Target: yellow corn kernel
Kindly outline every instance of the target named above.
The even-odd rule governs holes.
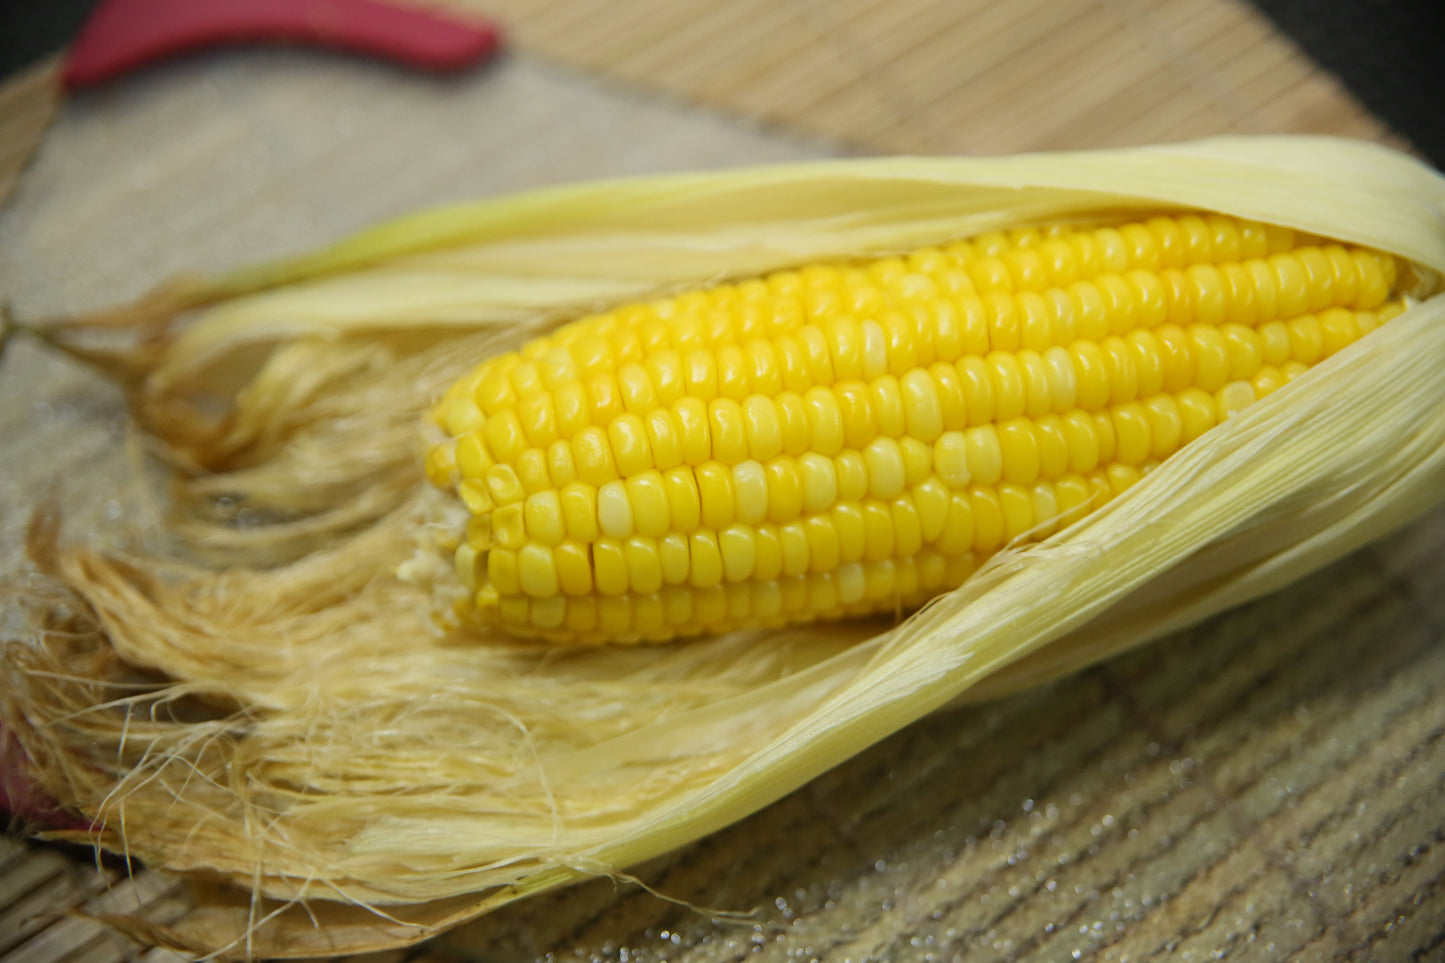
[[[811,265],[584,317],[513,353],[486,361],[455,384],[428,415],[445,436],[426,453],[427,478],[457,495],[470,516],[464,532],[446,536],[456,579],[469,598],[453,609],[466,622],[562,641],[640,641],[870,612],[894,612],[965,580],[991,553],[1018,539],[1042,538],[1134,485],[1162,459],[1394,317],[1404,304],[1393,288],[1399,268],[1391,257],[1220,216],[1186,214],[1123,224],[1024,227],[869,261]]]

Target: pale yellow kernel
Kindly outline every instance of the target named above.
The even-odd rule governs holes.
[[[553,406],[556,416],[558,438],[570,438],[589,424],[591,419],[591,412],[586,388],[581,382],[571,382],[558,386],[552,393]]]
[[[1111,408],[1116,442],[1115,458],[1127,465],[1139,465],[1148,459],[1152,451],[1153,440],[1150,433],[1149,420],[1143,406],[1137,402],[1131,402]]]
[[[1362,333],[1354,312],[1341,308],[1335,308],[1321,313],[1318,318],[1322,339],[1324,357],[1332,356],[1359,339]]]
[[[1221,388],[1216,394],[1216,400],[1220,422],[1236,414],[1257,400],[1252,384],[1247,381],[1233,381]]]
[[[607,432],[617,470],[622,477],[629,477],[653,467],[654,464],[645,426],[637,414],[627,413],[615,419],[608,427]]]
[[[790,458],[783,456],[769,461],[765,467],[767,498],[767,515],[774,522],[780,523],[792,520],[801,513],[803,500],[802,481],[797,464]]]
[[[539,597],[555,595],[558,591],[558,576],[551,549],[535,543],[530,543],[521,548],[517,555],[518,579],[522,592],[530,596]]]
[[[845,605],[851,605],[862,601],[866,591],[866,578],[862,566],[856,562],[843,564],[833,573],[835,585],[837,589],[839,603]]]
[[[585,483],[573,483],[562,488],[559,493],[561,510],[568,536],[573,539],[585,543],[595,539],[598,534],[597,520],[598,514],[597,489]]]
[[[921,549],[923,542],[922,526],[917,509],[910,498],[903,497],[894,499],[889,503],[889,507],[893,526],[894,548],[895,554],[906,557],[913,555]]]
[[[1087,341],[1097,341],[1107,336],[1111,329],[1107,309],[1107,305],[1102,292],[1095,284],[1085,281],[1072,283],[1067,289],[1072,305],[1077,327],[1077,337]]]
[[[652,466],[664,471],[683,463],[683,453],[677,425],[671,412],[663,408],[658,408],[647,413],[643,421],[647,446],[651,454]]]
[[[1029,420],[1020,418],[998,424],[995,434],[1001,461],[1003,479],[1014,484],[1025,485],[1033,484],[1040,475],[1040,455],[1038,439]],[[976,477],[984,478],[976,472]]]
[[[589,552],[587,546],[571,540],[562,543],[553,550],[553,558],[556,569],[558,586],[561,592],[569,596],[580,596],[589,594],[592,589],[592,576]]]
[[[1332,244],[1325,247],[1323,251],[1330,267],[1334,304],[1350,307],[1355,306],[1358,300],[1360,275],[1350,254],[1342,245]]]
[[[457,492],[468,511],[474,515],[478,515],[493,510],[494,504],[491,495],[483,481],[478,479],[466,479],[457,484]]]
[[[521,591],[518,571],[517,552],[493,548],[487,554],[487,577],[492,589],[500,596],[513,595]]]
[[[456,578],[469,593],[476,591],[478,583],[478,564],[483,554],[471,544],[463,543],[456,549],[453,559],[453,568]]]
[[[590,412],[590,422],[599,425],[604,425],[625,412],[616,378],[608,372],[600,372],[589,376],[586,382]]]
[[[1267,262],[1274,277],[1278,312],[1281,317],[1290,318],[1304,313],[1309,310],[1309,299],[1308,278],[1302,265],[1297,257],[1289,254],[1277,254],[1270,257]]]
[[[858,503],[839,503],[828,513],[837,536],[840,563],[845,564],[857,561],[864,556],[866,548],[866,535],[863,511]]]
[[[1024,375],[1017,352],[994,352],[985,359],[992,384],[994,404],[994,417],[999,421],[1024,415],[1027,407],[1027,396]]]
[[[701,523],[705,528],[719,530],[732,522],[735,515],[734,476],[732,469],[715,460],[696,467],[695,473],[701,508]]]
[[[667,495],[661,474],[655,470],[650,470],[642,474],[626,480],[625,485],[628,499],[631,504],[635,531],[644,536],[658,537],[671,530],[672,526]]]
[[[754,531],[754,557],[753,579],[763,582],[777,578],[781,572],[782,564],[782,549],[779,535],[776,526],[765,524],[757,527]]]
[[[1095,437],[1097,439],[1100,463],[1106,464],[1113,460],[1115,456],[1117,442],[1113,420],[1108,410],[1091,413],[1094,424]]]
[[[682,355],[677,351],[668,347],[660,347],[648,354],[644,364],[647,375],[654,389],[657,405],[669,405],[686,393],[686,385]]]
[[[458,439],[455,446],[455,466],[464,478],[482,478],[488,469],[493,466],[493,461],[485,449],[483,440],[477,432],[471,432]]]
[[[1095,420],[1090,414],[1079,408],[1062,415],[1061,426],[1069,451],[1071,471],[1082,474],[1094,470],[1099,463],[1101,455]]]
[[[839,546],[837,534],[830,514],[811,516],[803,522],[803,530],[807,540],[810,572],[818,573],[826,573],[836,568],[839,563]]]
[[[844,431],[841,412],[836,397],[832,391],[823,387],[816,387],[808,390],[803,397],[810,432],[812,439],[811,450],[826,456],[831,456],[842,450],[844,443]]]
[[[748,361],[739,345],[723,343],[717,346],[714,351],[716,357],[718,394],[720,399],[729,399],[735,402],[740,402],[752,391]]]
[[[811,452],[801,456],[796,463],[801,477],[801,500],[802,510],[812,514],[829,508],[837,499],[837,476],[833,460],[820,454]]]
[[[1212,428],[1217,422],[1217,410],[1213,397],[1202,389],[1190,388],[1179,394],[1177,399],[1183,427],[1182,442],[1188,444]]]
[[[601,486],[598,490],[598,521],[601,532],[605,535],[619,539],[629,538],[635,531],[634,516],[626,485],[622,480],[613,480]]]
[[[782,563],[782,575],[787,576],[799,576],[809,569],[809,549],[807,536],[803,523],[792,522],[779,527],[778,532]]]
[[[1069,474],[1060,479],[1054,486],[1054,490],[1058,516],[1063,523],[1071,523],[1081,517],[1090,506],[1095,496],[1094,488],[1085,478],[1078,474]]]
[[[929,478],[911,487],[911,498],[919,516],[922,540],[927,543],[935,542],[941,536],[945,523],[950,497],[949,489],[937,478]]]
[[[530,494],[551,488],[551,480],[545,453],[539,449],[529,449],[516,459],[514,470],[526,493]]]
[[[1049,394],[1049,409],[1058,412],[1069,410],[1076,405],[1077,389],[1076,375],[1071,355],[1064,347],[1054,346],[1040,355],[1045,369]]]
[[[1129,334],[1126,339],[1133,356],[1134,367],[1137,377],[1137,397],[1149,397],[1162,391],[1166,376],[1163,355],[1159,341],[1153,331],[1139,330]]]
[[[1117,496],[1128,490],[1142,478],[1142,472],[1137,468],[1120,464],[1114,464],[1109,466],[1106,472],[1107,480],[1113,495]]]
[[[985,424],[993,420],[995,412],[992,381],[989,371],[989,365],[980,357],[969,356],[962,359],[955,366],[964,399],[967,414],[968,424],[974,426]]]
[[[696,466],[712,459],[712,443],[706,402],[696,398],[681,398],[671,408],[672,419],[676,422],[683,463]]]
[[[682,372],[684,385],[687,395],[705,402],[715,399],[718,395],[718,379],[716,355],[711,348],[698,348],[686,352],[682,358]]]
[[[1153,328],[1168,321],[1168,305],[1167,294],[1159,275],[1151,270],[1142,271],[1134,270],[1124,276],[1129,285],[1131,300],[1135,307],[1135,320],[1138,325],[1145,328]]]
[[[1263,398],[1277,390],[1285,384],[1287,380],[1280,369],[1271,365],[1263,365],[1250,381],[1255,391],[1257,398]]]
[[[709,403],[708,410],[713,459],[729,465],[735,464],[748,458],[746,434],[741,405],[731,398],[719,398]]]
[[[1202,325],[1192,325],[1188,330],[1191,352],[1195,360],[1196,368],[1194,383],[1204,391],[1216,391],[1228,380],[1231,364],[1227,345],[1219,329]]]
[[[691,563],[689,582],[695,588],[706,588],[719,585],[723,579],[723,560],[717,536],[712,531],[699,531],[689,536],[689,544]]]
[[[742,415],[747,454],[753,459],[764,461],[774,457],[784,449],[778,410],[773,401],[761,395],[752,395],[747,398],[742,407]]]
[[[842,422],[844,444],[851,449],[860,449],[877,435],[877,422],[870,396],[871,392],[868,384],[858,381],[847,381],[834,385],[833,394],[836,399]]]
[[[869,491],[872,497],[883,499],[893,498],[903,490],[906,478],[902,452],[897,442],[891,438],[877,438],[866,446],[862,453],[869,480]]]
[[[982,554],[992,554],[1004,545],[1004,520],[1003,513],[996,490],[992,487],[974,486],[969,490],[970,510],[973,524],[974,540],[974,550]]]
[[[662,570],[661,561],[656,541],[650,538],[638,536],[627,539],[623,546],[623,550],[626,563],[630,590],[641,595],[656,592],[662,587]]]
[[[928,375],[935,388],[940,414],[940,431],[963,428],[968,422],[968,414],[962,386],[957,371],[952,365],[942,362],[936,362],[928,368]]]
[[[1228,322],[1238,324],[1253,325],[1259,322],[1255,293],[1255,287],[1246,269],[1239,263],[1230,263],[1217,266],[1224,283]]]
[[[997,352],[1010,352],[1018,350],[1022,343],[1022,320],[1013,295],[1000,291],[989,291],[984,294],[983,303],[987,313],[990,349]]]
[[[578,476],[583,482],[595,486],[599,486],[618,477],[612,447],[604,430],[596,426],[589,426],[577,434],[572,441],[572,450]]]
[[[1057,501],[1053,485],[1047,482],[1040,482],[1032,487],[1029,492],[1033,501],[1033,513],[1035,521],[1035,529],[1033,534],[1035,538],[1044,538],[1057,530],[1056,520],[1059,512]]]
[[[902,435],[906,429],[906,419],[899,381],[891,375],[884,375],[874,379],[869,385],[870,404],[879,434],[894,437]]]
[[[496,505],[507,505],[522,501],[526,493],[524,488],[514,469],[509,465],[492,465],[486,472],[485,480],[488,492]]]
[[[1143,411],[1147,420],[1151,443],[1150,456],[1154,459],[1162,459],[1172,454],[1181,447],[1184,429],[1182,416],[1176,398],[1167,394],[1156,394],[1143,402]]]
[[[837,479],[838,497],[839,501],[858,501],[865,497],[868,490],[869,478],[865,460],[860,452],[848,450],[840,453],[834,460],[834,466]]]
[[[937,549],[946,555],[955,555],[972,550],[974,543],[974,533],[972,503],[968,493],[960,491],[950,495],[947,511],[942,529],[935,542]]]
[[[987,486],[996,484],[1003,478],[1003,455],[1000,445],[997,430],[994,425],[984,425],[967,429],[963,433],[969,475],[973,483]]]
[[[933,452],[932,447],[913,438],[904,436],[898,443],[902,452],[906,486],[918,485],[933,474]]]
[[[1102,350],[1096,342],[1083,340],[1074,343],[1068,349],[1075,375],[1076,401],[1080,408],[1095,412],[1109,403],[1111,388],[1108,367]]]
[[[849,314],[820,320],[819,327],[824,332],[835,376],[838,380],[857,379],[862,376],[864,367],[864,336],[856,319]]]
[[[765,397],[772,397],[782,390],[782,372],[776,349],[770,341],[755,339],[742,346],[747,366],[751,391]]]
[[[471,399],[461,398],[447,405],[441,420],[442,427],[453,437],[457,437],[480,428],[486,420],[480,408]]]
[[[808,421],[806,406],[801,396],[795,392],[785,391],[777,396],[774,401],[778,414],[782,451],[790,456],[798,456],[811,449],[811,432]]]
[[[627,549],[615,538],[601,538],[592,543],[592,580],[597,586],[597,591],[606,596],[618,596],[625,593],[631,585],[631,579],[627,570]]]
[[[1021,347],[1037,352],[1043,351],[1054,344],[1053,322],[1054,308],[1045,298],[1035,291],[1027,291],[1017,296],[1016,307],[1019,314],[1020,338]]]
[[[864,380],[870,380],[888,372],[887,340],[881,326],[874,320],[866,320],[859,327],[862,338],[862,364],[861,375]]]
[[[1008,544],[1028,533],[1036,524],[1035,507],[1031,489],[1012,484],[1005,483],[998,486],[998,497],[1004,525],[1004,543]]]
[[[555,545],[562,541],[566,533],[566,528],[558,492],[553,490],[528,495],[524,507],[524,518],[527,535],[533,540],[547,546]]]
[[[735,465],[732,470],[735,503],[734,518],[745,525],[755,525],[768,516],[768,490],[766,472],[762,464],[754,460],[748,460]]]
[[[1194,307],[1194,323],[1216,326],[1223,324],[1227,319],[1229,309],[1224,278],[1213,264],[1194,264],[1185,271],[1191,287],[1191,297]]]
[[[1306,315],[1286,322],[1291,347],[1290,354],[1292,360],[1310,366],[1324,357],[1324,334],[1317,318],[1312,315]]]
[[[972,475],[969,468],[967,442],[963,431],[950,431],[942,433],[934,445],[934,461],[935,469],[944,483],[951,488],[962,488],[972,482]]]

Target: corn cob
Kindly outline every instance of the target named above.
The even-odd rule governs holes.
[[[1393,258],[1223,216],[1183,215],[1112,226],[1024,228],[864,262],[813,265],[585,317],[515,352],[486,361],[450,389],[431,414],[446,438],[431,446],[425,466],[432,483],[457,493],[471,516],[453,551],[456,582],[449,613],[459,620],[557,640],[626,642],[907,609],[961,583],[988,557],[1014,540],[1038,538],[1128,488],[1169,454],[1399,312]]]

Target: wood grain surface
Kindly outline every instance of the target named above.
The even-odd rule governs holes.
[[[1073,678],[1002,702],[939,714],[881,743],[772,807],[636,873],[654,892],[602,880],[517,905],[385,960],[1116,960],[1445,959],[1445,781],[1444,516],[1437,515],[1277,595]],[[66,103],[0,215],[0,298],[21,318],[91,308],[134,296],[179,271],[212,270],[299,250],[414,206],[598,176],[797,159],[860,151],[986,152],[1140,142],[1225,132],[1312,131],[1384,137],[1385,131],[1244,7],[1218,0],[777,3],[770,0],[499,0],[486,6],[510,31],[516,52],[466,77],[439,79],[304,50],[235,51],[185,60]],[[73,538],[113,539],[158,496],[138,483],[118,394],[88,372],[21,340],[0,360],[0,575],[21,571],[20,538],[31,507],[59,492]],[[0,957],[4,962],[166,960],[170,954],[134,949],[84,915],[124,908],[168,923],[190,912],[186,884],[151,870],[128,875],[75,852],[0,840]],[[37,125],[39,73],[0,89],[0,144]],[[682,904],[753,914],[741,923]]]

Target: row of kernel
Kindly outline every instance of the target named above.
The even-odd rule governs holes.
[[[861,320],[854,314],[831,315],[776,337],[700,344],[691,338],[645,343],[634,325],[580,336],[566,348],[538,352],[535,358],[491,365],[485,378],[472,380],[478,409],[487,415],[502,410],[541,390],[570,390],[579,402],[589,394],[594,412],[614,405],[637,411],[685,394],[703,398],[744,396],[892,372],[897,375],[939,357],[947,361],[992,350],[1043,349],[1080,338],[1092,340],[1162,323],[1257,324],[1336,306],[1372,308],[1383,302],[1393,281],[1393,259],[1366,251],[1333,247],[1306,249],[1240,264],[1192,266],[1186,270],[1104,275],[1040,293],[966,295],[950,300],[927,300],[910,312],[890,311]]]
[[[1164,270],[1158,275],[1166,291],[1167,317],[1172,323],[1235,324],[1255,325],[1337,307],[1366,310],[1378,307],[1389,297],[1396,270],[1393,258],[1360,249],[1348,250],[1335,244],[1323,248],[1309,247],[1263,259],[1220,265],[1196,265],[1184,270]]]
[[[624,413],[604,430],[591,423],[570,442],[554,441],[546,452],[527,446],[557,429],[549,417],[531,417],[531,439],[517,416],[500,415],[458,441],[453,460],[464,478],[480,478],[498,461],[514,460],[526,492],[561,486],[578,479],[597,485],[648,470],[718,460],[731,464],[811,451],[831,455],[849,446],[860,450],[880,435],[932,442],[945,430],[1069,410],[1075,404],[1092,411],[1193,384],[1210,393],[1237,381],[1254,379],[1262,368],[1312,364],[1337,352],[1399,310],[1395,304],[1376,315],[1336,309],[1254,329],[1239,325],[1162,329],[1044,352],[1000,353],[910,372],[901,380],[886,375],[869,385],[855,382],[799,395],[785,391],[773,400],[756,394],[740,405],[725,398],[707,404],[688,398],[642,417]]]
[[[1221,270],[1209,265],[1161,275],[1107,276],[1043,294],[960,298],[956,305],[941,301],[911,316],[897,311],[864,322],[848,315],[833,317],[776,338],[681,351],[666,347],[632,361],[610,356],[585,365],[562,362],[549,370],[546,360],[516,363],[475,384],[476,412],[451,399],[447,426],[454,436],[477,425],[480,414],[499,414],[514,407],[519,425],[536,425],[535,434],[545,434],[557,419],[604,423],[624,411],[642,412],[684,397],[743,399],[752,394],[773,395],[846,380],[869,380],[886,373],[898,377],[938,358],[950,362],[995,351],[1043,351],[1080,340],[1097,342],[1161,325],[1261,325],[1344,302],[1375,308],[1389,292],[1383,265],[1393,264],[1365,251],[1352,256],[1333,248],[1350,265],[1362,266],[1352,285],[1323,277],[1328,265],[1311,265],[1302,255],[1279,256],[1252,273],[1237,264]]]
[[[485,562],[490,589],[501,595],[605,594],[654,591],[663,585],[689,584],[699,588],[723,583],[827,571],[854,562],[909,557],[931,545],[949,556],[974,550],[983,556],[1042,526],[1044,533],[1055,519],[1111,497],[1134,482],[1153,462],[1138,466],[1116,465],[1084,475],[1068,474],[1056,481],[1022,485],[1007,483],[949,491],[934,479],[895,499],[837,503],[829,510],[782,524],[730,524],[724,528],[669,533],[661,536],[599,537],[589,543],[570,539],[553,544],[509,540],[506,548],[495,545],[483,554],[470,544],[458,549],[457,562],[463,585],[476,584],[476,572],[464,568]]]
[[[915,558],[842,566],[835,571],[721,585],[700,589],[668,586],[651,593],[604,596],[529,598],[525,596],[487,598],[484,604],[503,624],[524,632],[567,641],[618,641],[661,640],[695,632],[778,626],[793,622],[893,610],[962,583],[977,567],[970,555],[946,559],[932,552]]]

